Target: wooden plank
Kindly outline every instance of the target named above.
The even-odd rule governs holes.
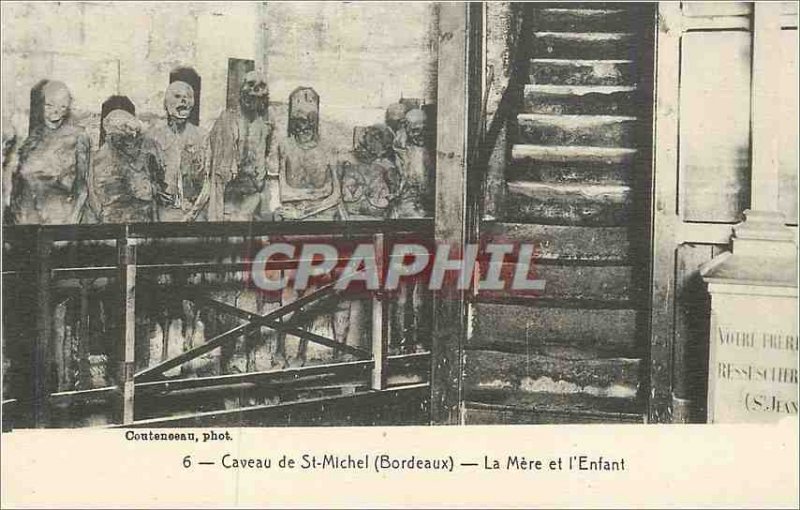
[[[680,4],[676,2],[662,2],[657,5],[658,12],[655,97],[655,112],[654,135],[655,144],[654,165],[652,293],[651,298],[648,420],[652,422],[671,422],[672,347],[674,324],[674,306],[675,236],[677,192],[679,103],[680,94],[678,70],[679,65],[681,26]]]
[[[427,423],[428,415],[427,411],[430,388],[428,384],[422,383],[378,391],[331,397],[316,398],[303,401],[259,406],[244,407],[235,409],[137,421],[128,426],[135,428],[176,427],[197,427],[220,426],[228,427],[245,426],[267,426],[394,425],[421,425]]]
[[[428,234],[433,232],[434,225],[432,218],[403,218],[405,219],[341,222],[323,221],[239,222],[155,223],[85,225],[3,225],[4,242],[26,242],[36,238],[40,230],[54,241],[76,241],[80,240],[109,241],[113,242],[124,234],[126,227],[131,238],[143,239],[172,238],[195,238],[206,239],[214,237],[221,237],[230,240],[235,237],[246,238],[285,235],[293,236],[308,235],[332,236],[337,235],[347,238],[362,235],[370,235],[380,232],[399,234]]]
[[[468,25],[470,21],[468,5],[461,3],[440,3],[439,30],[437,130],[435,229],[435,242],[459,248],[466,242],[467,186],[467,133],[468,97],[467,84],[464,78],[468,72]],[[460,420],[462,353],[462,342],[466,335],[466,305],[463,292],[455,296],[444,296],[439,292],[434,292],[431,392],[431,419],[434,424],[458,424]],[[451,254],[456,259],[460,254]]]
[[[255,70],[255,61],[247,59],[232,58],[228,58],[227,75],[226,104],[226,109],[231,110],[239,110],[239,91],[244,75],[248,72]]]
[[[362,376],[366,377],[373,364],[372,360],[351,361],[265,371],[202,377],[198,377],[141,382],[136,384],[137,391],[143,394],[199,388],[209,385],[219,386],[252,383],[259,385],[268,385],[290,381],[306,377],[345,374],[349,377],[357,378]],[[386,364],[389,375],[395,375],[407,372],[417,372],[426,373],[430,363],[430,353],[425,352],[411,354],[387,356]]]

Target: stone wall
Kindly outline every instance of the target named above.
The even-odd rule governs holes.
[[[272,101],[284,103],[295,86],[313,86],[321,96],[321,118],[351,126],[382,121],[384,108],[401,97],[430,99],[431,61],[435,62],[435,46],[430,40],[432,4],[365,3],[276,3],[264,8],[254,2],[166,3],[79,2],[73,3],[9,3],[2,6],[3,24],[2,106],[4,127],[10,125],[21,135],[27,134],[30,90],[43,77],[65,81],[73,93],[75,114],[97,144],[100,103],[115,93],[129,96],[137,106],[137,113],[146,120],[163,115],[162,96],[171,69],[182,64],[194,67],[202,78],[201,126],[208,128],[225,106],[228,58],[259,59],[265,44]]]

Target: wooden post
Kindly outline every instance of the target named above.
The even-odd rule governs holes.
[[[135,362],[135,291],[136,269],[136,247],[134,243],[129,237],[128,228],[126,224],[124,235],[118,242],[118,255],[120,270],[120,282],[123,311],[122,344],[122,359],[120,360],[119,383],[122,395],[122,404],[121,415],[123,424],[128,424],[134,422],[134,384]]]
[[[91,386],[91,379],[88,358],[90,351],[91,326],[90,321],[90,302],[89,295],[91,287],[91,283],[81,279],[80,294],[80,322],[77,337],[78,345],[77,360],[73,360],[77,367],[75,379],[78,389],[89,389]]]
[[[468,69],[468,39],[469,5],[465,3],[440,3],[439,8],[439,30],[437,127],[435,229],[435,240],[437,244],[445,243],[451,246],[451,258],[460,256],[466,237],[467,189]],[[457,424],[461,423],[462,391],[462,346],[467,330],[467,310],[464,292],[455,291],[446,296],[440,291],[434,291],[433,300],[432,362],[431,373],[431,418],[433,424]]]
[[[51,263],[52,241],[43,228],[39,228],[37,236],[37,313],[36,338],[34,346],[32,382],[33,386],[33,427],[44,428],[48,425],[51,366],[51,357],[49,349],[52,330],[51,288]]]
[[[372,305],[372,351],[373,365],[371,381],[371,388],[374,390],[383,390],[385,383],[385,373],[387,342],[387,315],[384,309],[384,302],[382,290],[377,290],[373,296]],[[385,262],[384,238],[383,234],[375,234],[373,237],[373,243],[375,248],[376,266],[379,275],[382,275]]]
[[[648,421],[653,422],[671,422],[672,366],[675,319],[674,313],[675,299],[676,240],[675,233],[679,222],[676,209],[678,189],[678,147],[679,83],[681,24],[680,2],[662,2],[657,5],[658,15],[656,50],[655,104],[654,141],[655,139],[654,170],[653,248],[650,331],[650,383],[648,403]]]
[[[268,73],[269,67],[268,62],[269,36],[268,13],[268,2],[262,1],[257,4],[256,44],[257,44],[255,55],[255,70],[262,74],[263,76],[268,77]]]

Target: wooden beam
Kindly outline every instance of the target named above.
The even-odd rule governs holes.
[[[33,426],[41,428],[46,427],[48,420],[48,409],[46,398],[50,390],[50,375],[51,357],[49,349],[52,333],[51,272],[51,262],[52,240],[48,232],[39,228],[37,240],[37,304],[38,308],[33,360],[32,380],[33,390]]]
[[[129,426],[136,428],[173,427],[233,426],[328,425],[334,424],[349,425],[373,425],[422,424],[422,413],[419,409],[420,403],[426,400],[429,393],[428,383],[422,383],[393,388],[380,391],[373,391],[340,396],[315,398],[307,400],[200,413],[136,421]],[[417,415],[409,414],[412,408]]]
[[[269,32],[268,15],[268,2],[262,1],[257,3],[256,49],[255,70],[269,79],[269,40],[270,36]]]
[[[653,166],[653,248],[650,329],[650,358],[648,408],[648,419],[652,422],[671,422],[672,365],[672,347],[674,339],[674,301],[676,248],[675,231],[678,221],[676,205],[678,196],[678,147],[680,43],[682,30],[680,2],[660,2],[658,6],[655,77],[655,113],[654,136],[655,146]]]
[[[306,317],[307,313],[299,310],[288,322],[281,322],[277,320],[267,320],[261,315],[238,308],[232,305],[190,292],[186,295],[189,300],[198,301],[249,322],[256,326],[266,327],[275,331],[298,337],[302,339],[330,347],[336,350],[348,353],[362,359],[369,358],[369,353],[364,350],[293,326]]]
[[[466,240],[467,204],[468,68],[468,43],[469,5],[464,3],[440,3],[439,8],[439,30],[436,177],[435,225],[434,229],[436,244],[448,244],[451,248],[451,258],[457,258]],[[454,292],[445,296],[441,290],[433,293],[434,306],[432,347],[431,416],[433,424],[457,424],[461,422],[462,351],[467,329],[465,292]]]
[[[135,318],[136,252],[136,246],[126,235],[119,240],[118,250],[120,266],[120,282],[123,311],[122,348],[122,359],[120,363],[119,378],[122,395],[122,411],[121,416],[123,424],[128,424],[134,421],[134,383],[135,361],[135,332],[136,322]]]
[[[168,370],[200,356],[232,340],[251,333],[264,326],[271,327],[272,322],[330,293],[334,292],[337,282],[333,282],[287,304],[267,314],[253,318],[248,323],[240,325],[228,331],[209,339],[206,343],[202,344],[179,355],[140,372],[136,374],[136,378],[141,381],[149,380]],[[291,334],[298,335],[308,333],[302,330],[296,330]],[[344,351],[352,347],[337,343]]]
[[[386,355],[387,353],[387,327],[388,321],[386,315],[384,295],[381,291],[377,291],[373,294],[372,305],[372,325],[371,330],[372,354],[373,364],[371,376],[371,387],[374,391],[383,389],[385,382]],[[376,234],[373,238],[373,244],[375,251],[376,259],[376,268],[379,275],[382,275],[386,258],[384,238],[383,234]]]

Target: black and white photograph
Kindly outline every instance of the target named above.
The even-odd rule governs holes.
[[[798,419],[798,5],[793,2],[284,2],[3,1],[2,10],[2,434],[7,439],[26,430],[124,430],[136,438],[206,428],[463,426],[591,425],[775,424]]]

